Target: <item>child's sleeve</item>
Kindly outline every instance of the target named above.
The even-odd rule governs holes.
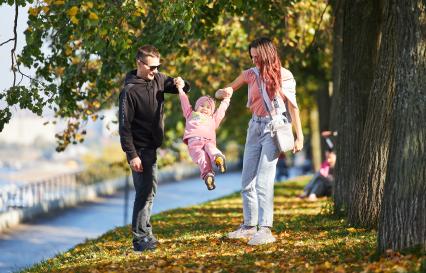
[[[188,97],[185,92],[184,93],[181,89],[179,92],[179,97],[181,104],[181,106],[183,114],[184,117],[187,118],[189,117],[192,111],[192,107],[189,101]]]
[[[215,121],[215,128],[217,129],[219,127],[220,123],[223,119],[226,111],[229,106],[230,102],[230,98],[225,98],[221,101],[220,105],[214,114],[213,117]]]

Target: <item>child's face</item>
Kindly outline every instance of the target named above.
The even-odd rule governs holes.
[[[206,115],[212,115],[212,109],[210,105],[207,101],[206,101],[201,104],[200,104],[196,110],[198,112],[202,113]]]

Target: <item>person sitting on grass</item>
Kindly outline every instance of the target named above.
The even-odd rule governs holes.
[[[334,182],[334,168],[336,160],[336,153],[332,150],[326,151],[326,159],[321,165],[321,167],[318,173],[316,173],[309,183],[305,186],[304,191],[299,197],[303,199],[307,197],[309,201],[316,201],[317,197],[330,196],[332,195],[333,186]]]
[[[221,151],[216,147],[216,135],[215,131],[224,117],[226,111],[229,106],[231,95],[224,97],[217,110],[215,111],[215,100],[209,96],[201,96],[196,102],[194,111],[184,90],[178,86],[180,102],[183,113],[186,120],[185,131],[183,140],[188,146],[189,153],[194,163],[198,164],[202,177],[209,191],[215,189],[215,174],[212,168],[213,161],[223,174],[226,170],[226,166],[225,157]]]

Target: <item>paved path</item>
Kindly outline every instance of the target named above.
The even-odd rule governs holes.
[[[86,203],[75,208],[69,209],[49,218],[43,218],[29,224],[22,224],[5,233],[0,234],[0,272],[12,272],[27,267],[44,259],[50,258],[59,252],[65,251],[88,238],[95,238],[113,228],[124,224],[124,192],[111,197],[100,198],[94,202]],[[229,194],[240,189],[241,174],[239,172],[217,176],[216,187],[215,191],[208,191],[200,178],[187,179],[174,183],[160,185],[154,202],[153,213],[158,213],[169,209],[197,204]],[[132,202],[135,192],[131,192],[127,218],[130,223]]]

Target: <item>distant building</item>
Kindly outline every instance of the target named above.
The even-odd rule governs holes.
[[[4,129],[0,133],[0,143],[13,144],[26,145],[30,145],[38,141],[48,142],[55,143],[55,138],[56,126],[50,123],[45,125],[46,119],[38,116],[28,111],[24,111],[20,110],[19,112],[13,114],[13,116],[9,123],[5,125]]]

